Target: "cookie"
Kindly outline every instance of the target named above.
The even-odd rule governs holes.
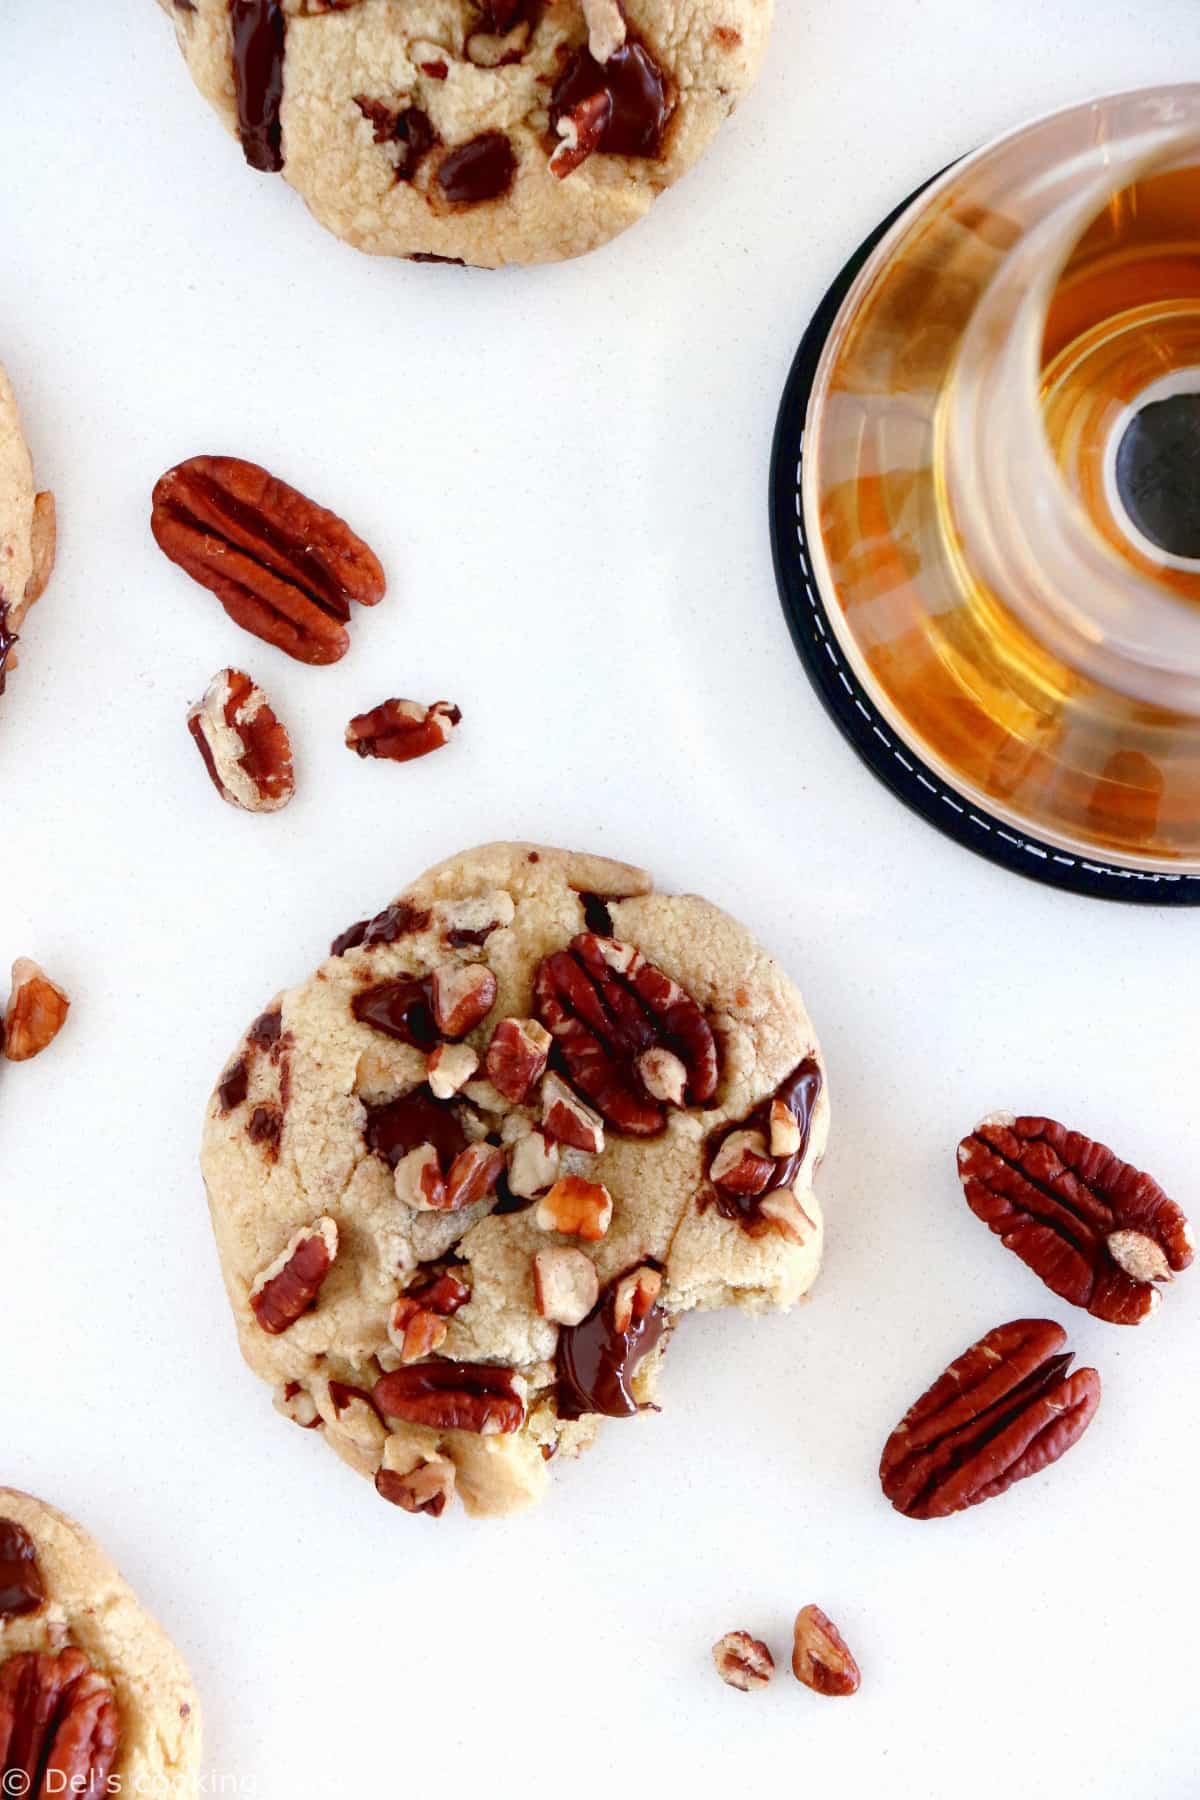
[[[4,692],[8,674],[17,666],[15,644],[28,610],[41,595],[52,571],[55,549],[55,512],[53,494],[36,491],[30,453],[24,438],[15,397],[6,371],[0,366],[0,695]]]
[[[378,254],[489,267],[554,261],[588,252],[634,223],[695,162],[756,77],[769,33],[774,0],[565,0],[159,0],[172,19],[195,82],[242,144],[251,166],[284,175],[324,226],[359,249]]]
[[[503,842],[464,853],[432,869],[378,915],[343,932],[313,977],[275,998],[244,1034],[208,1105],[202,1162],[224,1277],[246,1362],[273,1387],[280,1412],[318,1435],[400,1508],[439,1516],[456,1493],[476,1516],[515,1512],[543,1495],[552,1457],[582,1450],[604,1417],[631,1418],[651,1405],[664,1350],[682,1314],[703,1308],[786,1309],[810,1288],[820,1265],[823,1220],[811,1185],[827,1139],[828,1103],[821,1055],[798,989],[744,928],[703,898],[658,894],[645,871],[585,854]]]
[[[200,1710],[189,1674],[177,1650],[141,1605],[106,1555],[78,1525],[52,1507],[16,1490],[0,1487],[0,1794],[148,1794],[186,1797],[195,1794],[201,1747]]]

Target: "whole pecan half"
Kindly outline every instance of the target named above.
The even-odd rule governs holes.
[[[913,1406],[886,1442],[879,1469],[884,1493],[898,1511],[917,1519],[941,1518],[1003,1493],[1008,1487],[1057,1461],[1084,1433],[1100,1402],[1100,1377],[1089,1367],[1068,1373],[1074,1354],[1064,1351],[1067,1335],[1056,1323],[1044,1320],[1019,1320],[997,1327],[963,1353]]]
[[[109,1791],[107,1784],[120,1746],[120,1725],[112,1690],[82,1651],[71,1646],[55,1654],[27,1652],[13,1656],[0,1667],[0,1794],[39,1796],[54,1794],[102,1795]]]
[[[280,811],[293,797],[295,786],[291,745],[287,730],[270,705],[264,692],[241,670],[225,668],[212,678],[202,699],[190,708],[186,720],[211,780],[221,797],[232,805],[254,812]]]
[[[1156,1308],[1161,1296],[1154,1283],[1166,1281],[1191,1263],[1195,1241],[1186,1216],[1150,1176],[1125,1163],[1103,1145],[1048,1119],[997,1114],[983,1121],[958,1147],[958,1167],[968,1205],[1057,1295],[1111,1323],[1138,1324]]]
[[[403,1367],[384,1375],[374,1386],[374,1401],[384,1416],[443,1430],[458,1429],[485,1435],[507,1434],[519,1430],[525,1417],[524,1397],[514,1369],[500,1366],[438,1359]]]
[[[326,664],[339,660],[349,647],[350,600],[373,606],[383,597],[386,583],[379,560],[343,520],[255,464],[224,456],[196,456],[165,473],[154,487],[151,527],[157,543],[169,558],[216,595],[231,618],[245,629],[306,664]]]
[[[539,965],[533,986],[536,1016],[553,1036],[556,1053],[571,1081],[615,1129],[636,1136],[651,1136],[664,1128],[668,1103],[652,1094],[638,1065],[649,1051],[668,1050],[685,1069],[684,1101],[703,1106],[715,1096],[718,1077],[718,1054],[713,1032],[698,1005],[681,987],[631,945],[590,933],[575,936],[569,949],[549,956]]]

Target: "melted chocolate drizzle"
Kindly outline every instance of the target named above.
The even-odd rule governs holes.
[[[239,133],[247,163],[263,172],[280,172],[283,166],[281,115],[287,21],[280,0],[231,0],[230,9],[234,75]]]
[[[781,1083],[775,1092],[760,1104],[746,1120],[722,1127],[711,1143],[709,1165],[725,1139],[735,1131],[749,1129],[761,1131],[769,1146],[771,1104],[778,1098],[794,1113],[800,1128],[800,1146],[794,1154],[776,1159],[774,1171],[766,1187],[758,1195],[737,1195],[713,1186],[711,1196],[716,1208],[724,1217],[750,1223],[759,1218],[764,1195],[792,1186],[798,1175],[808,1148],[813,1116],[822,1085],[822,1071],[814,1059],[806,1058]]]
[[[639,1365],[658,1343],[666,1326],[665,1314],[655,1305],[641,1319],[633,1318],[627,1330],[619,1331],[614,1323],[617,1289],[622,1276],[610,1282],[592,1312],[577,1326],[560,1328],[556,1356],[556,1409],[560,1419],[573,1420],[590,1413],[619,1418],[634,1415],[640,1410],[629,1385]]]
[[[609,938],[614,937],[614,923],[606,898],[591,892],[581,892],[578,896],[582,907],[587,931],[597,936]]]
[[[352,998],[351,1009],[354,1017],[382,1034],[423,1050],[430,1050],[439,1038],[431,1007],[429,981],[406,977],[362,990]]]
[[[342,956],[355,947],[370,948],[378,944],[392,944],[404,935],[421,933],[429,927],[430,913],[401,901],[390,906],[372,918],[359,921],[334,939],[330,949],[331,956]]]

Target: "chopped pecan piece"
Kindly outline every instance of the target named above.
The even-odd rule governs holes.
[[[403,762],[420,758],[445,746],[461,721],[461,709],[444,700],[427,707],[417,702],[393,698],[350,720],[345,733],[345,744],[360,756]]]
[[[599,1296],[599,1280],[595,1264],[581,1251],[562,1246],[537,1252],[533,1258],[533,1273],[536,1303],[539,1314],[550,1322],[566,1326],[577,1326],[591,1312]]]
[[[1059,1296],[1114,1324],[1138,1324],[1156,1308],[1161,1296],[1154,1285],[1185,1269],[1192,1260],[1195,1239],[1185,1215],[1150,1176],[1121,1161],[1106,1147],[1049,1119],[999,1114],[983,1121],[958,1149],[959,1174],[970,1209]]]
[[[712,1647],[712,1653],[717,1672],[725,1683],[743,1692],[754,1691],[765,1687],[773,1677],[775,1665],[770,1651],[766,1644],[744,1631],[734,1631],[725,1634]]]
[[[0,1043],[7,1058],[15,1062],[32,1059],[45,1049],[59,1033],[66,1019],[70,1003],[64,991],[47,976],[36,962],[23,957],[15,960],[12,969],[12,986],[0,1036]]]
[[[653,1135],[665,1127],[665,1105],[648,1093],[637,1064],[646,1051],[666,1048],[682,1062],[688,1075],[685,1100],[703,1106],[715,1096],[719,1071],[717,1049],[712,1030],[699,1007],[682,988],[632,946],[588,932],[576,937],[569,950],[547,957],[539,967],[534,982],[535,1010],[554,1038],[555,1047],[570,1081],[615,1129],[636,1136]]]
[[[56,1654],[28,1652],[13,1655],[0,1666],[0,1794],[38,1796],[61,1794],[101,1795],[109,1792],[109,1780],[121,1743],[120,1721],[111,1688],[80,1649],[69,1646]]]
[[[258,1275],[250,1290],[249,1303],[261,1328],[274,1336],[284,1332],[315,1303],[323,1283],[338,1254],[338,1230],[334,1219],[325,1216],[298,1230],[278,1257]]]
[[[38,1611],[45,1602],[45,1588],[38,1564],[35,1546],[27,1531],[14,1520],[0,1517],[0,1621]]]
[[[617,1280],[614,1285],[613,1316],[614,1324],[618,1332],[624,1333],[629,1331],[633,1322],[643,1320],[658,1300],[663,1284],[663,1273],[656,1265],[646,1264],[632,1270]]]
[[[507,1018],[500,1021],[493,1032],[485,1057],[484,1066],[488,1078],[504,1098],[517,1105],[523,1104],[546,1070],[551,1040],[550,1035],[540,1023],[531,1019]]]
[[[714,1184],[729,1193],[746,1196],[759,1196],[767,1190],[775,1171],[774,1159],[767,1154],[767,1146],[762,1133],[754,1130],[737,1130],[724,1139],[711,1164],[710,1177]]]
[[[822,1069],[815,1059],[807,1056],[784,1080],[772,1096],[758,1105],[744,1122],[722,1128],[716,1136],[709,1171],[714,1191],[711,1197],[722,1215],[736,1220],[751,1233],[770,1228],[801,1242],[816,1228],[793,1193],[808,1150],[812,1124],[823,1085]]]
[[[393,1178],[397,1199],[419,1211],[432,1211],[445,1210],[447,1206],[445,1186],[438,1149],[431,1143],[425,1142],[420,1144],[399,1159],[395,1166]]]
[[[884,1493],[898,1511],[918,1520],[943,1517],[1003,1493],[1008,1487],[1057,1461],[1086,1430],[1100,1401],[1100,1380],[1097,1371],[1087,1367],[1067,1374],[1074,1355],[1064,1351],[1067,1336],[1057,1324],[1043,1320],[1019,1320],[996,1328],[962,1354],[908,1412],[885,1444],[879,1470]]]
[[[213,785],[228,803],[252,812],[278,811],[292,799],[295,783],[289,735],[262,692],[243,671],[226,668],[213,677],[202,700],[191,707],[187,715],[189,729],[198,747]]]
[[[557,1075],[550,1073],[544,1077],[541,1092],[541,1118],[545,1133],[570,1148],[595,1154],[603,1150],[605,1141],[603,1123],[600,1114],[580,1100]]]
[[[485,1018],[495,1002],[498,987],[497,978],[486,965],[475,963],[446,963],[434,969],[430,978],[430,1000],[435,1026],[444,1038],[457,1039],[466,1035]]]
[[[797,1680],[818,1694],[831,1697],[846,1697],[858,1691],[861,1677],[858,1665],[838,1629],[822,1610],[814,1605],[807,1605],[796,1615],[791,1669]]]
[[[465,54],[468,61],[478,67],[495,68],[521,61],[528,45],[532,24],[527,20],[519,20],[507,33],[477,32],[468,35],[465,44]]]
[[[588,47],[591,57],[602,66],[617,52],[625,46],[627,39],[627,25],[621,0],[582,0],[583,11],[588,30]]]
[[[328,1383],[328,1395],[338,1426],[354,1443],[367,1450],[378,1449],[384,1443],[387,1433],[369,1392],[355,1385],[332,1379]]]
[[[430,1089],[436,1099],[445,1101],[453,1098],[474,1076],[478,1067],[478,1055],[469,1045],[458,1043],[439,1043],[429,1054],[427,1072]]]
[[[583,97],[570,111],[562,112],[555,123],[560,141],[549,158],[549,170],[561,181],[576,171],[599,147],[612,116],[613,102],[611,94],[604,92]]]
[[[410,1513],[440,1517],[454,1496],[456,1472],[454,1463],[448,1458],[435,1456],[420,1461],[406,1473],[400,1473],[381,1466],[375,1477],[375,1488],[382,1498]]]
[[[402,1361],[407,1364],[433,1354],[445,1341],[448,1331],[446,1319],[434,1311],[423,1307],[418,1300],[402,1296],[394,1305],[388,1324],[388,1337],[400,1352]]]
[[[377,558],[342,520],[256,465],[230,457],[197,456],[167,472],[155,486],[151,525],[163,553],[216,595],[234,622],[304,663],[323,664],[340,660],[350,644],[346,628],[352,600],[372,606],[384,596],[385,578]]]
[[[419,1301],[422,1307],[443,1317],[454,1316],[471,1298],[471,1288],[450,1270],[435,1268],[432,1272],[413,1282],[406,1291],[406,1297]]]
[[[542,1230],[577,1236],[587,1241],[599,1241],[606,1235],[612,1217],[613,1205],[611,1194],[603,1184],[593,1183],[575,1175],[567,1175],[558,1179],[538,1203],[535,1215],[536,1223]]]
[[[505,1166],[505,1156],[501,1147],[484,1141],[470,1145],[457,1156],[451,1165],[446,1177],[445,1209],[451,1211],[460,1210],[493,1192]]]
[[[552,1187],[558,1177],[561,1159],[558,1144],[540,1129],[532,1128],[514,1142],[509,1152],[508,1185],[511,1193],[519,1199],[530,1200]]]
[[[374,1400],[383,1416],[442,1430],[458,1429],[485,1435],[507,1434],[519,1430],[525,1416],[524,1386],[513,1369],[489,1364],[465,1363],[436,1359],[389,1372],[374,1385]]]
[[[312,1394],[297,1381],[290,1380],[278,1388],[274,1397],[274,1406],[283,1416],[303,1429],[310,1430],[321,1428],[322,1423],[320,1413]]]

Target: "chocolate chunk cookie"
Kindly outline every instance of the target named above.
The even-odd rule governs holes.
[[[196,1695],[183,1660],[101,1550],[78,1525],[45,1503],[12,1489],[0,1488],[0,1794],[146,1794],[183,1798],[195,1795],[201,1749],[201,1721]]]
[[[313,977],[277,997],[249,1028],[222,1073],[208,1108],[202,1159],[222,1265],[244,1355],[291,1422],[318,1433],[397,1507],[438,1517],[457,1493],[472,1514],[507,1514],[539,1499],[556,1452],[573,1455],[591,1441],[602,1417],[629,1418],[649,1406],[668,1339],[684,1312],[733,1304],[752,1312],[792,1305],[817,1277],[823,1228],[812,1184],[829,1128],[822,1056],[797,988],[744,928],[702,898],[657,894],[647,873],[602,858],[521,844],[496,844],[462,854],[430,871],[383,911],[344,930]]]
[[[0,366],[0,695],[4,692],[7,678],[16,666],[17,637],[29,608],[41,596],[52,570],[55,548],[55,512],[53,494],[36,491],[30,454],[23,435],[16,401],[7,373]]]
[[[694,163],[755,78],[768,36],[774,0],[411,0],[162,0],[198,86],[238,137],[251,167],[285,176],[324,225],[354,246],[374,253],[485,266],[560,260],[595,248],[641,218],[655,199]]]

